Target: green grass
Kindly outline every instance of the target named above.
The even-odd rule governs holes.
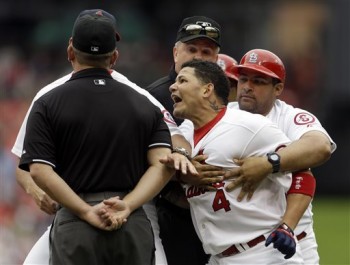
[[[319,248],[318,249],[320,257],[320,265],[341,265],[350,264],[350,197],[339,198],[325,197],[318,197],[316,196],[313,202],[314,224],[314,228]]]

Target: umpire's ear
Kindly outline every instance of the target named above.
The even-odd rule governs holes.
[[[70,60],[70,62],[74,60],[75,59],[75,55],[73,49],[72,40],[72,36],[69,40],[69,41],[67,49],[67,58],[69,62]]]
[[[113,68],[114,67],[119,56],[119,54],[118,50],[114,50],[114,51],[110,59],[110,68]]]

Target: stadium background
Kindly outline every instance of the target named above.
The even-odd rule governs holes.
[[[118,45],[120,55],[116,69],[143,87],[160,77],[166,75],[172,63],[172,49],[178,27],[184,17],[195,15],[206,15],[218,21],[222,27],[222,51],[239,60],[246,51],[255,48],[268,49],[278,54],[285,63],[287,70],[286,89],[283,94],[283,99],[294,105],[311,111],[319,118],[339,147],[329,162],[313,170],[317,178],[317,190],[314,202],[315,228],[320,248],[321,264],[349,264],[350,212],[349,203],[350,175],[348,170],[350,146],[350,86],[350,18],[350,1],[346,0],[264,0],[222,0],[209,2],[194,0],[188,1],[143,1],[139,0],[109,1],[70,1],[64,0],[56,1],[34,0],[29,2],[20,0],[0,0],[0,192],[0,264],[20,264],[26,254],[51,221],[16,184],[14,172],[17,161],[10,151],[23,117],[34,95],[40,88],[70,71],[70,65],[66,58],[66,47],[74,20],[82,9],[103,8],[117,16],[122,40]]]

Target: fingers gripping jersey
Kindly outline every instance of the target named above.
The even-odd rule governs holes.
[[[180,134],[182,133],[178,128],[170,113],[165,109],[161,103],[157,100],[147,91],[129,80],[123,75],[113,70],[112,69],[111,76],[117,81],[127,85],[141,94],[145,96],[156,106],[161,110],[164,116],[164,120],[168,126],[170,131],[171,135]],[[27,112],[17,136],[16,141],[11,151],[17,156],[20,157],[22,152],[28,116],[30,112],[35,101],[43,95],[64,83],[70,79],[72,74],[69,74],[51,83],[40,90],[34,98]]]
[[[286,206],[285,194],[291,183],[291,174],[278,174],[268,176],[255,191],[253,198],[249,201],[237,202],[238,189],[227,193],[224,188],[230,181],[226,181],[216,184],[217,191],[205,191],[193,186],[184,184],[185,193],[191,206],[191,213],[198,234],[203,243],[204,248],[206,252],[214,255],[220,253],[232,245],[247,242],[263,234],[265,235],[272,231],[280,222]],[[194,147],[192,152],[194,156],[201,153],[208,155],[207,164],[219,166],[229,169],[235,167],[232,158],[243,158],[251,156],[262,156],[269,152],[276,150],[280,146],[290,143],[289,139],[269,120],[261,116],[238,110],[227,109],[225,115],[211,128],[199,139],[196,131],[194,137],[198,142],[192,141]]]

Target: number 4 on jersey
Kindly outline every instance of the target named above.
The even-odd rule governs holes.
[[[219,186],[222,188],[217,190],[212,204],[213,209],[215,212],[221,209],[224,209],[226,212],[231,210],[230,205],[230,203],[226,198],[225,194],[223,190],[224,183],[218,183],[213,185],[217,186]],[[220,187],[216,187],[218,188]]]

